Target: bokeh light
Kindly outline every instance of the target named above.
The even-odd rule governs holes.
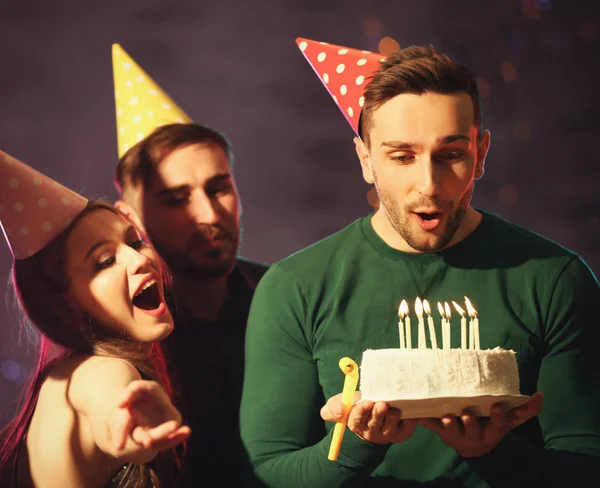
[[[377,192],[375,186],[372,186],[368,192],[367,193],[367,200],[370,206],[377,210],[379,206],[379,200]]]
[[[490,95],[491,89],[489,82],[485,79],[481,77],[476,78],[479,93],[481,97],[482,98],[486,98]]]
[[[511,206],[516,204],[518,200],[518,192],[516,187],[512,184],[506,184],[501,187],[499,191],[498,197],[501,203],[505,205],[509,205]]]
[[[597,39],[598,35],[598,30],[597,26],[595,22],[591,20],[586,20],[581,24],[580,29],[580,35],[584,40],[589,41],[593,41]]]
[[[530,1],[524,1],[521,6],[521,11],[524,18],[531,20],[535,20],[541,18],[541,12],[536,2]]]
[[[400,49],[400,44],[396,40],[391,37],[385,37],[380,40],[379,45],[379,51],[381,54],[388,55]]]
[[[2,374],[8,381],[13,382],[17,381],[21,373],[21,368],[19,364],[14,361],[10,360],[6,360],[1,363],[0,370]]]
[[[512,82],[516,80],[518,76],[517,69],[510,61],[505,61],[501,63],[500,69],[502,77],[504,81],[508,82]]]
[[[383,33],[384,27],[383,22],[379,19],[375,17],[368,17],[363,22],[363,30],[366,35],[372,37],[380,37]]]
[[[515,138],[521,141],[528,141],[531,139],[532,133],[530,125],[527,121],[519,121],[515,124],[514,131]]]

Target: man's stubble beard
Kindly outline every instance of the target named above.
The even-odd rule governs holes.
[[[231,254],[230,259],[221,261],[215,261],[214,265],[209,266],[195,262],[188,254],[174,253],[167,251],[158,238],[148,230],[148,235],[157,252],[167,265],[173,274],[186,278],[208,281],[228,276],[235,269],[237,254],[241,246],[243,230],[240,222],[238,237],[231,239]],[[208,256],[212,251],[208,251],[206,260],[211,260]],[[215,249],[214,253],[221,253]]]
[[[424,198],[410,205],[404,205],[404,216],[398,209],[398,205],[394,198],[379,188],[375,179],[374,183],[378,193],[381,205],[391,225],[400,237],[414,250],[425,253],[432,253],[437,252],[445,248],[451,241],[460,226],[471,201],[474,187],[474,182],[463,196],[458,205],[448,218],[443,235],[438,237],[435,244],[431,245],[420,240],[411,229],[409,219],[413,209],[419,206],[425,206],[432,202],[437,207],[445,210],[453,207],[451,202],[437,200],[433,198]]]

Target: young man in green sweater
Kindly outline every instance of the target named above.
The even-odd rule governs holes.
[[[428,46],[402,49],[382,61],[380,55],[299,39],[299,46],[359,136],[355,142],[365,180],[375,185],[381,203],[374,214],[358,220],[333,235],[273,265],[259,284],[251,307],[246,340],[246,369],[241,411],[242,438],[257,476],[271,487],[424,486],[591,486],[600,462],[600,364],[594,356],[600,338],[597,314],[600,292],[596,278],[578,255],[528,230],[470,206],[474,181],[482,176],[491,134],[482,130],[479,100],[474,74]],[[477,418],[468,411],[456,418],[401,420],[400,412],[381,403],[363,402],[352,409],[337,462],[327,460],[333,430],[331,421],[339,420],[339,396],[344,380],[337,362],[346,355],[359,362],[364,350],[399,347],[397,307],[403,299],[426,298],[430,303],[460,301],[467,295],[479,313],[481,349],[501,347],[517,351],[521,394],[532,395],[531,401],[510,411],[497,404],[489,418]],[[456,314],[452,326],[452,348],[460,347]],[[412,327],[412,343],[417,345],[417,327]],[[440,324],[436,319],[437,338],[442,336]]]

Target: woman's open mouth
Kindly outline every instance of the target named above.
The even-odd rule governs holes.
[[[152,278],[142,285],[133,298],[133,305],[146,313],[155,316],[162,315],[166,308],[166,306],[156,279]]]

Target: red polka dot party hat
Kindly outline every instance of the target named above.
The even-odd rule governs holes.
[[[381,60],[385,59],[385,55],[302,38],[296,38],[297,45],[320,79],[357,135],[358,135],[358,123],[364,100],[363,93],[371,75],[379,69]]]

